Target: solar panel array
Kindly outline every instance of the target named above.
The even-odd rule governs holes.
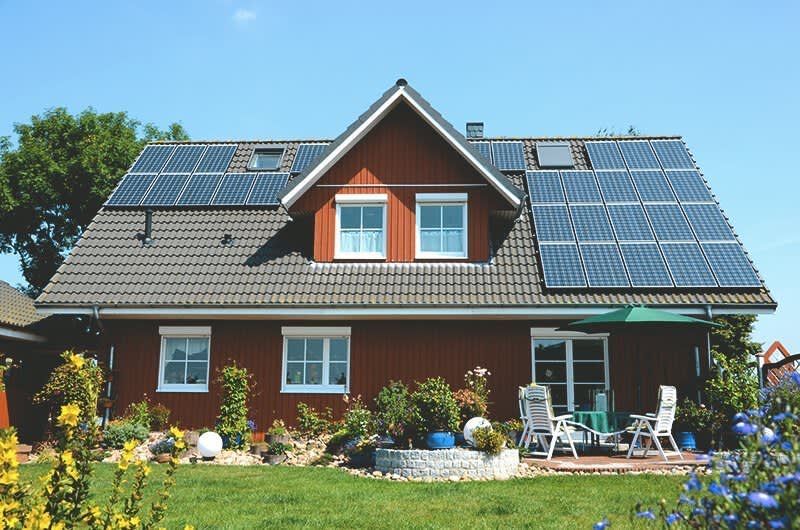
[[[682,142],[678,140],[609,140],[585,143],[593,170],[558,171],[552,170],[526,172],[527,181],[537,239],[546,286],[553,288],[668,288],[761,287],[761,281]]]
[[[280,204],[276,196],[288,181],[289,174],[268,172],[225,173],[238,146],[231,144],[217,145],[195,144],[167,145],[158,144],[146,147],[106,203],[107,206],[147,206],[156,207],[179,206],[183,207],[216,205],[221,206],[237,206],[250,205],[255,206]]]
[[[315,144],[300,144],[295,155],[291,169],[291,174],[300,173],[318,157],[322,154],[329,144],[325,143],[319,143]]]

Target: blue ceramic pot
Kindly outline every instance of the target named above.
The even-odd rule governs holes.
[[[455,445],[460,446],[464,446],[466,442],[464,436],[463,432],[464,431],[455,433]]]
[[[678,432],[677,442],[678,446],[681,450],[694,450],[697,448],[695,434],[692,432]]]
[[[429,449],[447,449],[455,447],[455,437],[452,432],[434,431],[426,434],[425,440]]]
[[[236,447],[240,447],[242,443],[243,436],[240,432],[233,437],[226,435],[221,436],[223,444],[223,448],[230,448],[235,445]]]

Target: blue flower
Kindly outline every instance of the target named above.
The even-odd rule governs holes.
[[[793,449],[792,443],[788,441],[785,441],[781,443],[781,448],[786,451],[792,451]]]
[[[683,494],[680,494],[679,501],[680,505],[681,504],[695,505],[695,501],[692,499]]]
[[[790,419],[795,421],[799,418],[794,414],[786,412],[782,412],[773,416],[773,420],[777,422],[778,422],[782,421],[786,419]]]
[[[636,517],[647,519],[655,520],[656,518],[655,514],[651,511],[647,510],[648,511],[638,512],[636,513]]]
[[[749,423],[743,422],[739,422],[734,425],[732,429],[735,434],[742,436],[747,436],[753,434],[758,431],[757,427]]]
[[[749,418],[746,413],[740,412],[733,416],[732,421],[734,423],[738,423],[742,422],[745,423],[749,423]]]
[[[770,528],[781,529],[787,528],[786,524],[788,523],[788,518],[784,517],[780,519],[775,519],[768,522]]]
[[[593,525],[593,530],[606,530],[610,525],[610,523],[607,518],[604,518],[603,520]]]
[[[665,520],[666,520],[667,525],[671,525],[678,521],[680,518],[680,514],[676,513],[673,512],[667,516]]]
[[[725,487],[714,481],[712,481],[709,485],[708,489],[711,494],[715,495],[726,496],[729,494],[729,490]]]
[[[778,503],[776,499],[772,496],[764,492],[754,492],[747,495],[748,501],[754,506],[755,506],[767,509],[773,509],[778,508]]]
[[[751,529],[759,529],[761,528],[761,524],[757,521],[752,520],[747,523],[747,524],[746,528]]]
[[[789,378],[793,383],[799,386],[800,386],[800,373],[796,372],[792,372]]]
[[[702,484],[697,477],[695,473],[692,473],[689,480],[684,484],[684,488],[688,491],[702,491]]]
[[[730,514],[723,516],[723,520],[728,526],[728,527],[732,529],[735,528],[739,520],[739,516],[736,514]]]

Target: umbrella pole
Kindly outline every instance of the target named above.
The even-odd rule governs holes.
[[[641,405],[641,380],[642,376],[641,363],[641,356],[639,339],[637,337],[636,344],[636,410],[640,411],[642,410]]]

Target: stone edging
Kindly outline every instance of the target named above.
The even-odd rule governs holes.
[[[438,450],[400,450],[378,448],[375,455],[375,470],[383,474],[393,475],[409,479],[416,478],[448,479],[452,477],[476,479],[484,478],[507,479],[517,475],[519,464],[519,454],[517,449],[504,449],[499,455],[491,455],[481,451],[458,448]]]

